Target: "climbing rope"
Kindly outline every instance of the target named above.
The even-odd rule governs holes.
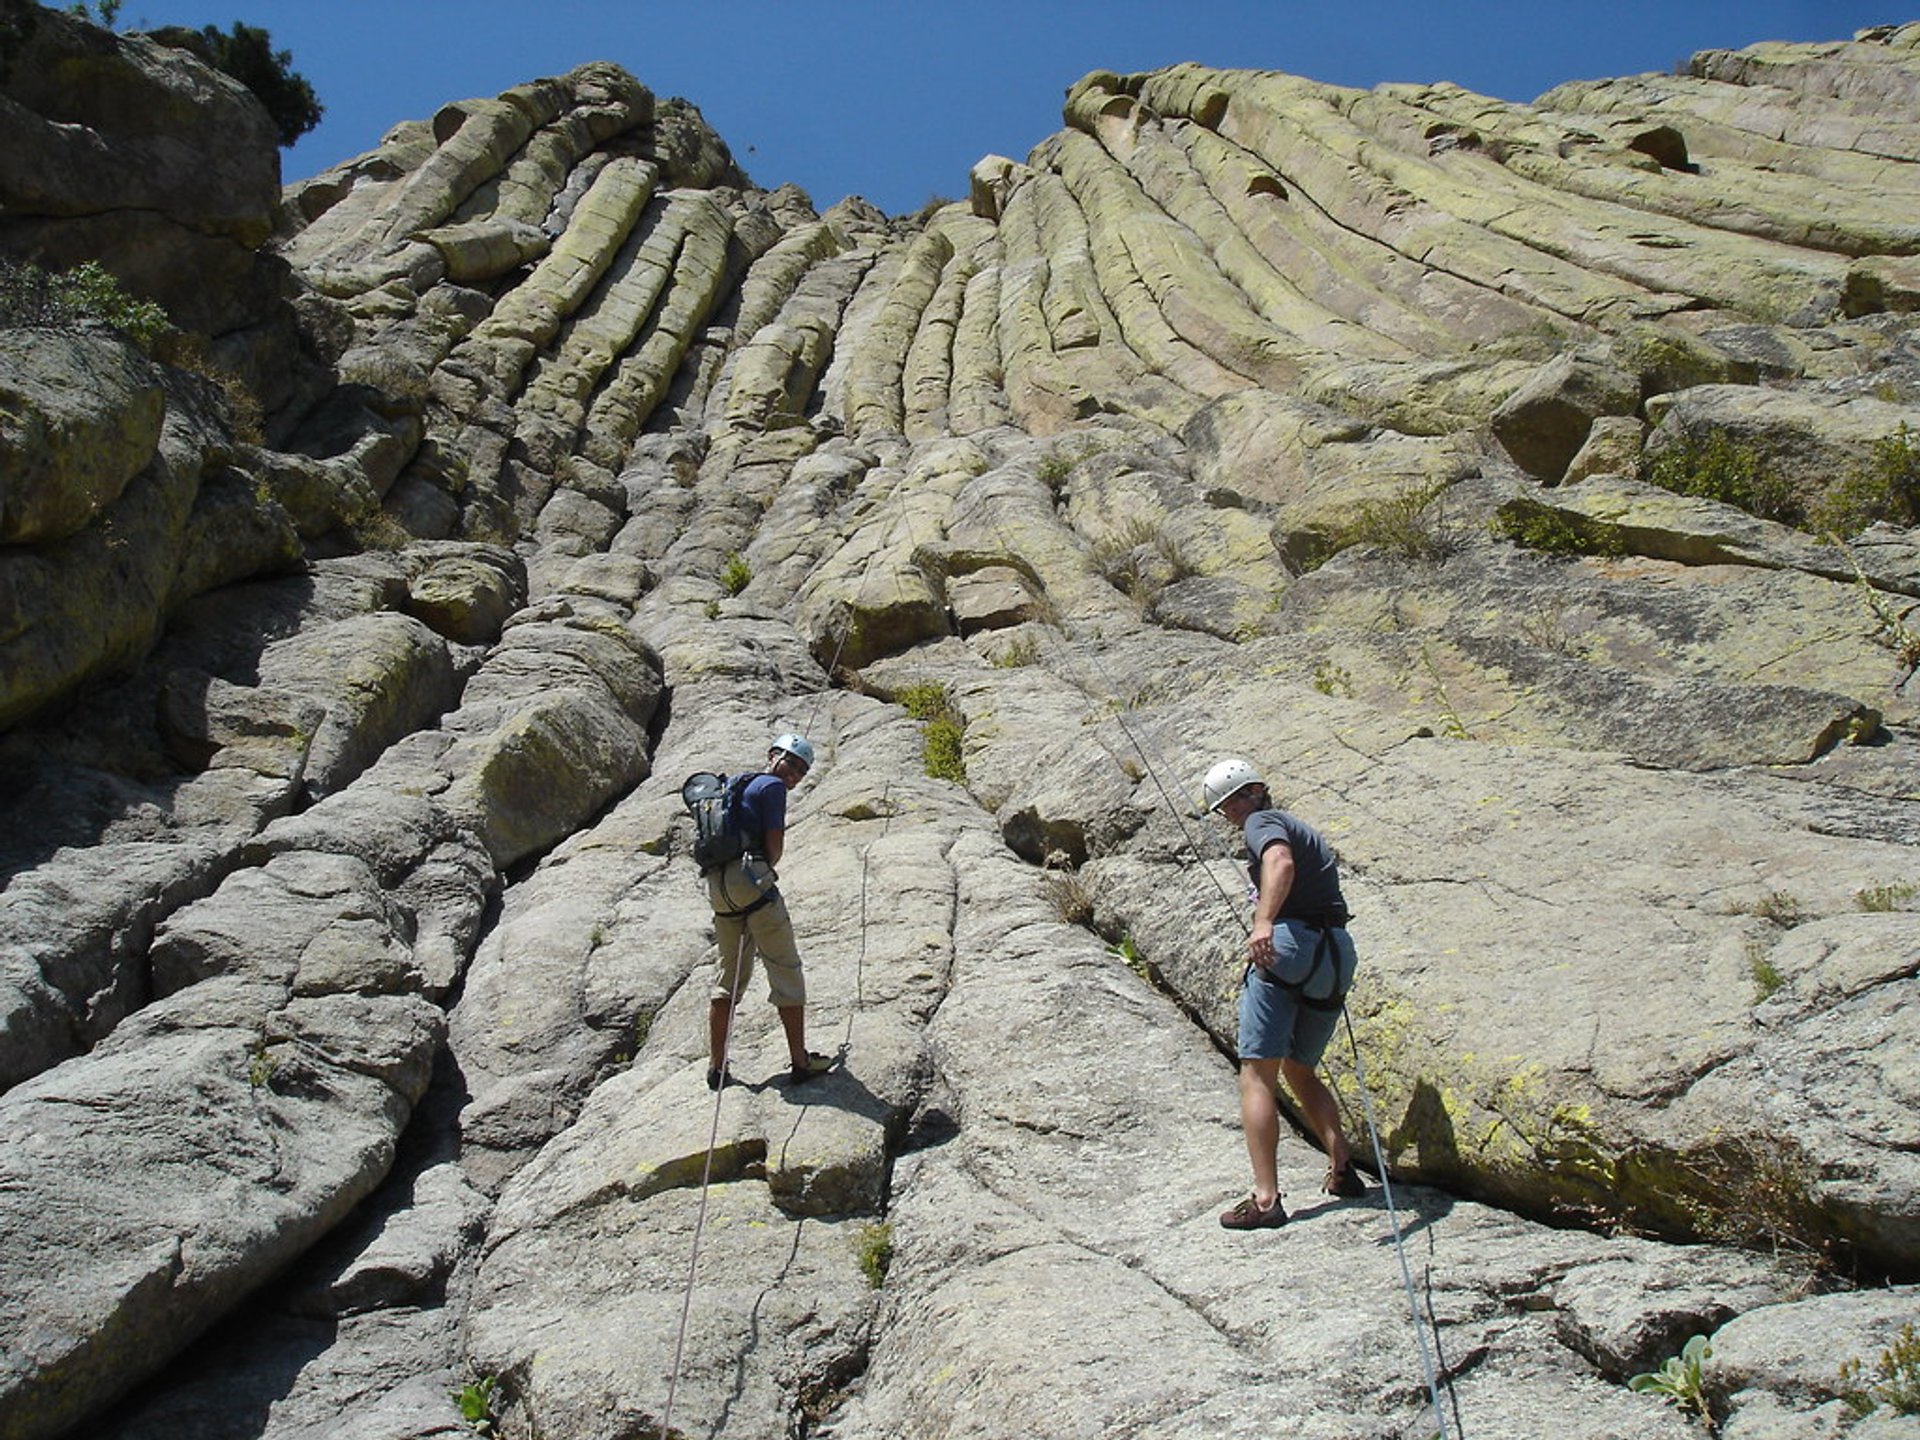
[[[854,1003],[848,1012],[845,1033],[839,1050],[842,1062],[850,1052],[852,1028],[863,1003],[863,982],[864,960],[867,949],[868,917],[867,904],[869,889],[869,860],[872,844],[886,838],[892,816],[889,781],[883,787],[881,806],[883,822],[880,836],[863,848],[861,858],[860,919],[860,941],[856,958],[856,986]]]
[[[700,1197],[681,1309],[676,1332],[674,1355],[665,1408],[660,1429],[662,1436],[672,1435],[671,1424],[683,1362],[685,1341],[709,1201],[713,1165],[723,1100],[730,1072],[731,1041],[740,998],[740,988],[732,991],[722,1043],[719,1082],[714,1088],[710,1127],[700,1189]],[[751,937],[743,926],[736,977],[743,974]]]
[[[1440,1440],[1450,1440],[1450,1432],[1441,1399],[1438,1374],[1428,1342],[1427,1327],[1437,1327],[1430,1302],[1423,1317],[1419,1299],[1407,1259],[1404,1234],[1400,1222],[1392,1184],[1349,1010],[1343,1000],[1342,1013],[1354,1064],[1356,1085],[1362,1100],[1369,1137],[1394,1237],[1396,1255],[1413,1321],[1425,1382]]]

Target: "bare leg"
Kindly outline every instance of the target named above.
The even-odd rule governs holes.
[[[805,1040],[805,1007],[801,1005],[776,1006],[789,1048],[791,1061],[794,1066],[801,1067],[807,1063],[808,1053]]]
[[[1343,1132],[1337,1102],[1312,1067],[1287,1058],[1279,1063],[1290,1088],[1300,1103],[1307,1125],[1321,1141],[1329,1160],[1330,1168],[1336,1171],[1344,1169],[1351,1159],[1351,1152]]]
[[[1279,1195],[1276,1158],[1279,1130],[1279,1120],[1274,1088],[1281,1063],[1278,1059],[1241,1060],[1238,1080],[1242,1124],[1254,1182],[1254,1197],[1262,1209],[1270,1208]]]
[[[727,998],[715,998],[710,1001],[709,1021],[710,1069],[719,1071],[724,1064],[728,1033],[734,1002]]]

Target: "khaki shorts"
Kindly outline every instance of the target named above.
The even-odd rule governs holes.
[[[756,954],[765,964],[770,1002],[777,1007],[800,1006],[806,1001],[804,973],[785,899],[778,896],[744,916],[722,912],[743,910],[773,887],[770,867],[756,858],[733,862],[707,877],[718,951],[712,993],[712,999],[739,998],[751,978]]]

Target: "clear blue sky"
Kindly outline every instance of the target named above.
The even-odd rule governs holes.
[[[1088,70],[1141,71],[1189,59],[1224,67],[1275,69],[1342,85],[1449,80],[1502,99],[1529,100],[1563,80],[1670,70],[1695,50],[1773,39],[1843,39],[1864,26],[1916,17],[1854,0],[1452,0],[1388,0],[1341,4],[1318,0],[735,0],[124,0],[120,26],[246,22],[266,27],[326,105],[324,123],[282,158],[286,179],[301,179],[372,147],[392,124],[598,58],[620,62],[656,93],[693,100],[759,186],[799,183],[822,209],[852,192],[895,214],[917,209],[933,195],[964,196],[971,164],[987,152],[1020,157],[1059,127],[1063,90]]]

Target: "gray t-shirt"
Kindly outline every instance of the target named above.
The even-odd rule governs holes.
[[[1346,906],[1340,889],[1337,860],[1330,845],[1318,831],[1291,814],[1277,808],[1256,811],[1246,819],[1243,831],[1250,879],[1258,886],[1261,858],[1268,847],[1277,843],[1289,846],[1295,867],[1294,883],[1280,911],[1280,919],[1301,918],[1344,924]]]

